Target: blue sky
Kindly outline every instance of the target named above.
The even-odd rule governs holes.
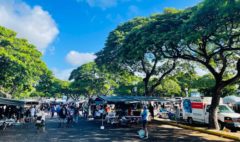
[[[43,59],[58,78],[66,79],[71,71],[73,69],[83,64],[93,60],[96,57],[92,54],[102,49],[109,32],[114,29],[117,25],[137,16],[148,16],[154,13],[161,13],[165,7],[173,7],[183,9],[195,5],[203,0],[0,0],[0,19],[7,19],[0,22],[0,25],[10,28],[18,32],[19,36],[27,39],[38,47],[39,50],[44,54]]]

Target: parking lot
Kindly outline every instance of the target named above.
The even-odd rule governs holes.
[[[74,126],[69,128],[58,128],[58,119],[54,118],[55,119],[47,119],[46,128],[46,133],[36,133],[36,130],[33,124],[26,127],[18,127],[8,128],[3,132],[1,131],[0,137],[0,141],[9,142],[62,142],[69,141],[67,142],[92,141],[90,142],[97,141],[142,141],[137,135],[137,131],[141,129],[141,125],[134,125],[130,127],[117,127],[109,125],[106,125],[104,130],[100,129],[101,124],[101,120],[96,120],[88,121],[84,119],[81,119],[78,124],[74,124]],[[184,141],[195,142],[201,141],[202,142],[207,142],[209,141],[216,142],[223,141],[221,142],[233,141],[230,140],[211,135],[206,134],[180,128],[168,125],[162,125],[151,123],[149,125],[149,139],[143,141],[161,141],[178,142]]]

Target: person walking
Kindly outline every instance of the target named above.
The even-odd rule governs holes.
[[[74,109],[74,119],[75,123],[78,123],[79,119],[79,107],[75,106]]]
[[[55,114],[56,109],[55,105],[51,105],[51,118],[55,117],[54,116],[54,112]]]
[[[74,107],[73,106],[69,106],[67,110],[67,127],[73,127],[73,123],[74,111]]]
[[[180,120],[180,108],[177,106],[175,106],[175,116],[176,122],[177,124]]]
[[[88,106],[86,104],[83,108],[84,114],[84,118],[86,118],[87,120],[88,116]]]
[[[149,107],[149,109],[148,107],[151,117],[151,119],[154,119],[154,108],[150,102]]]
[[[59,118],[60,120],[59,127],[62,127],[67,116],[67,109],[65,105],[64,104],[60,110],[59,114]]]
[[[40,108],[40,109],[36,115],[37,117],[36,123],[37,131],[38,133],[40,129],[41,130],[43,131],[41,132],[45,132],[45,116],[46,116],[44,111],[43,108]]]
[[[62,103],[61,105],[57,105],[56,108],[57,115],[59,118],[59,114],[61,110],[62,106]]]
[[[147,123],[149,115],[149,113],[147,107],[148,106],[144,106],[141,116],[142,118],[142,125],[144,132],[144,139],[148,139],[148,136]]]

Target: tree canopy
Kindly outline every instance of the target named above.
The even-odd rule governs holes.
[[[125,23],[110,33],[104,49],[98,53],[97,63],[118,66],[121,68],[132,71],[145,73],[145,92],[148,88],[146,84],[151,80],[147,77],[152,75],[156,77],[160,68],[154,69],[159,65],[164,65],[165,61],[173,62],[177,59],[181,59],[194,62],[200,64],[208,70],[213,77],[214,81],[212,92],[212,103],[210,109],[210,115],[209,120],[211,128],[218,128],[217,121],[217,108],[224,89],[228,86],[238,81],[240,77],[240,60],[239,56],[240,50],[239,46],[240,38],[240,0],[206,0],[196,6],[182,10],[178,10],[170,8],[166,9],[163,14],[157,14],[153,15],[148,18],[140,18],[131,20]],[[171,64],[166,67],[171,70]],[[161,64],[157,63],[161,60]]]
[[[16,33],[10,30],[0,26],[0,68],[1,66],[0,73],[0,88],[1,94],[4,94],[4,96],[13,97],[24,97],[30,95],[30,93],[38,83],[40,79],[40,76],[48,72],[48,70],[45,64],[41,59],[42,55],[36,48],[34,45],[30,44],[27,40],[18,38],[16,37]]]
[[[78,90],[80,94],[84,95],[84,96],[103,95],[110,95],[116,93],[122,95],[130,94],[132,89],[134,86],[134,84],[137,84],[139,80],[137,77],[127,72],[119,72],[115,74],[111,73],[110,73],[104,68],[99,68],[94,61],[83,65],[76,69],[72,71],[72,72],[69,79],[70,80],[72,81],[70,86],[76,90]]]
[[[240,30],[240,20],[239,22],[240,14],[240,1],[236,0],[205,0],[204,2],[195,7],[185,11],[180,15],[189,15],[189,18],[181,25],[177,31],[173,31],[169,32],[175,38],[174,41],[171,39],[167,42],[164,50],[174,56],[171,57],[184,59],[194,61],[199,63],[206,67],[213,76],[215,81],[212,93],[212,97],[213,97],[210,109],[210,117],[209,121],[212,128],[218,128],[217,115],[217,107],[219,103],[221,97],[223,93],[223,89],[227,86],[232,84],[237,81],[240,77],[240,61],[239,54],[240,50],[239,46]]]
[[[148,37],[148,27],[143,29],[144,26],[149,23],[149,19],[145,18],[136,18],[119,26],[114,31],[110,33],[104,49],[97,54],[98,58],[97,57],[96,62],[100,65],[108,65],[111,71],[116,69],[121,70],[126,70],[133,73],[139,73],[144,75],[143,79],[144,83],[145,91],[145,95],[152,95],[156,87],[160,84],[164,77],[171,73],[174,69],[176,65],[175,61],[164,59],[160,52],[157,48],[153,49],[151,48],[155,43],[153,37]],[[150,80],[156,81],[153,83],[150,85]]]

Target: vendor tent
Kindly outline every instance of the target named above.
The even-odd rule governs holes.
[[[98,97],[95,99],[95,103],[96,105],[100,105],[104,104],[104,100]]]
[[[23,106],[24,105],[24,101],[22,101],[11,99],[4,98],[0,97],[0,105],[8,105],[19,106]]]
[[[119,102],[130,103],[134,103],[146,101],[150,101],[159,102],[165,101],[167,100],[158,97],[154,97],[140,96],[102,96],[98,97],[100,98],[106,102],[112,102],[114,103]]]
[[[103,100],[105,102],[110,102],[114,103],[119,102],[128,102],[137,101],[137,100],[129,96],[100,96],[99,98]]]
[[[148,101],[159,102],[163,102],[168,101],[164,99],[159,97],[155,97],[145,96],[134,96],[137,100],[142,101]]]

